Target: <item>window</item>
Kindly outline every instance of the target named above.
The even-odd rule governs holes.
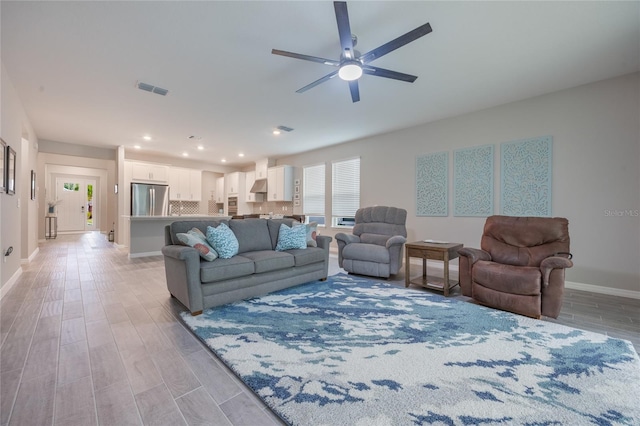
[[[319,226],[325,226],[325,164],[303,167],[303,213],[305,214],[307,223],[313,222],[317,222]]]
[[[63,190],[66,191],[71,191],[78,192],[79,190],[79,184],[75,183],[64,183],[63,186]]]
[[[354,220],[355,214],[360,205],[360,158],[346,160],[332,163],[332,226],[351,227],[354,225]]]

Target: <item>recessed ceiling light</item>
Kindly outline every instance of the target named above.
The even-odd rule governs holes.
[[[147,135],[143,136],[143,139],[147,141],[149,141],[153,138],[150,137],[152,136]]]
[[[273,134],[275,135],[279,135],[281,132],[282,131],[275,129],[277,130],[273,130]]]
[[[137,149],[141,149],[141,146],[139,145],[134,145],[134,148]]]
[[[226,159],[222,159],[221,161],[222,163],[226,163]]]
[[[182,156],[187,157],[190,155],[186,152],[184,152],[183,151]]]
[[[200,145],[198,145],[197,148],[199,150],[204,150],[204,146]]]
[[[239,153],[238,156],[240,157],[244,157],[244,153]]]

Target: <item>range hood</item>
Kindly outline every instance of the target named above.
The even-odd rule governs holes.
[[[251,193],[267,193],[267,179],[257,179],[253,185],[250,190]]]

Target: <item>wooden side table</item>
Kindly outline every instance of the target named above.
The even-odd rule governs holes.
[[[430,243],[420,241],[405,244],[405,287],[409,287],[410,283],[427,288],[443,291],[445,297],[449,295],[449,290],[460,283],[449,279],[449,261],[458,257],[458,250],[462,248],[464,244],[456,243]],[[437,277],[427,276],[427,259],[432,260],[439,260],[444,262],[444,279]],[[423,268],[422,276],[412,279],[410,277],[410,257],[422,258],[423,264]]]

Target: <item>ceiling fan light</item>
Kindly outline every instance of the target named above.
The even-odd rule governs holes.
[[[351,81],[359,79],[361,77],[363,72],[360,63],[356,61],[348,61],[343,64],[340,68],[338,74],[340,78],[346,81]]]

